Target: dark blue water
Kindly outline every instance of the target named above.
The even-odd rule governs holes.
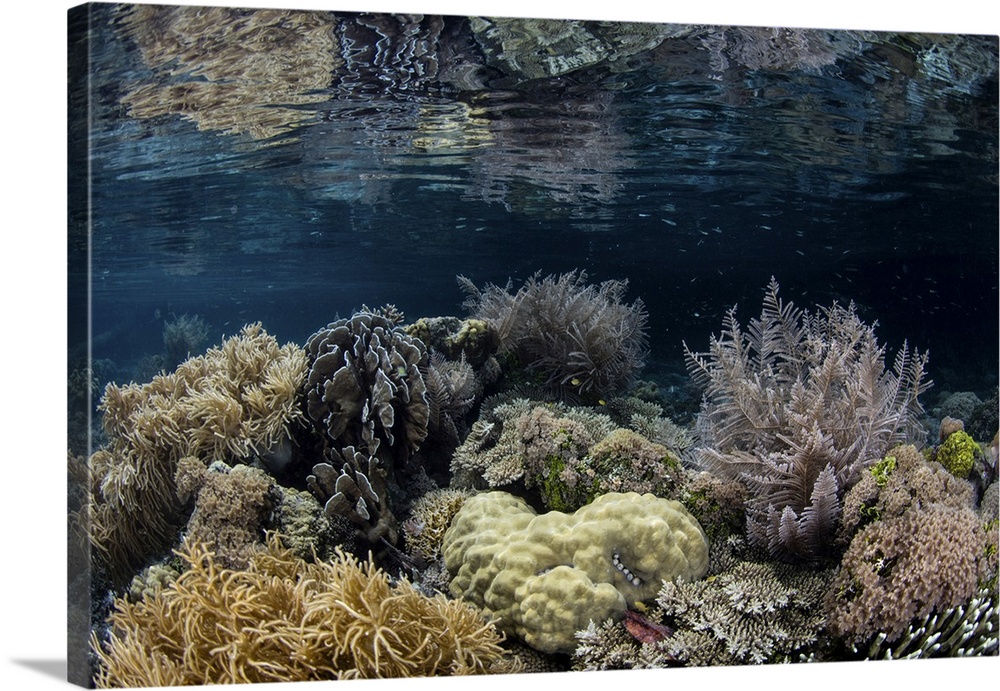
[[[681,344],[704,350],[728,307],[738,303],[744,320],[758,314],[767,280],[775,275],[785,298],[809,308],[854,300],[892,353],[905,341],[931,354],[930,373],[940,387],[988,392],[997,382],[998,323],[997,38],[825,33],[814,52],[791,49],[762,57],[737,30],[709,29],[662,42],[613,63],[600,62],[546,78],[513,75],[483,58],[466,20],[442,19],[428,44],[437,52],[434,63],[392,61],[381,52],[358,16],[327,17],[349,60],[331,68],[325,86],[290,104],[288,94],[236,107],[237,117],[258,118],[267,111],[285,125],[273,133],[225,132],[217,122],[180,113],[138,114],[129,99],[141,85],[168,86],[213,80],[175,57],[173,74],[153,63],[111,7],[94,14],[91,81],[91,308],[94,357],[111,359],[123,377],[140,357],[162,350],[163,321],[185,314],[200,314],[210,325],[209,345],[257,320],[282,342],[303,342],[319,327],[362,306],[394,303],[408,318],[462,313],[458,273],[481,284],[584,268],[593,281],[628,278],[630,299],[646,302],[653,364],[682,371]]]

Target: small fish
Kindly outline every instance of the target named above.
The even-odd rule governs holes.
[[[582,383],[580,379],[575,377],[569,381],[574,386],[578,386]]]
[[[606,405],[606,401],[602,399],[598,399],[598,403],[600,406],[604,406]]]

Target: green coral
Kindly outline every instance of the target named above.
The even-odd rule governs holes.
[[[958,430],[949,435],[937,449],[933,458],[948,470],[954,476],[963,479],[967,479],[972,469],[977,456],[981,453],[981,449],[971,436],[963,430]]]
[[[878,487],[884,487],[887,483],[890,475],[895,469],[897,465],[896,457],[888,455],[874,464],[870,469],[870,473],[874,477]]]
[[[571,652],[576,648],[575,632],[586,628],[590,620],[622,619],[627,608],[657,596],[663,580],[702,578],[708,567],[708,544],[700,524],[679,502],[633,492],[604,494],[572,514],[553,511],[539,516],[525,501],[506,492],[489,492],[467,499],[445,535],[442,551],[451,578],[451,595],[462,597],[485,610],[503,631],[517,636],[534,648],[546,653]]]

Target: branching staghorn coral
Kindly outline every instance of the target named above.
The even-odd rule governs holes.
[[[280,536],[272,534],[266,548],[254,553],[246,570],[227,570],[202,543],[186,543],[179,553],[188,568],[168,586],[154,590],[135,603],[119,598],[110,619],[111,633],[107,641],[92,635],[91,646],[100,664],[94,678],[98,688],[427,676],[520,671],[500,645],[503,637],[476,609],[462,602],[422,595],[405,578],[392,582],[389,575],[371,563],[340,552],[333,561],[311,563],[296,557],[280,545]]]
[[[146,557],[173,544],[183,520],[182,503],[176,495],[175,476],[179,459],[192,456],[207,464],[219,459],[237,463],[265,454],[288,440],[290,427],[303,418],[296,397],[307,372],[305,351],[293,344],[281,346],[257,323],[245,326],[239,335],[179,365],[173,373],[157,375],[147,384],[107,385],[100,406],[109,443],[91,456],[92,490],[90,525],[96,560],[117,580],[127,577]]]
[[[567,390],[595,397],[607,397],[626,388],[645,361],[647,350],[646,322],[648,318],[641,298],[630,305],[623,302],[628,280],[606,281],[598,285],[587,285],[585,271],[573,271],[559,276],[550,275],[540,279],[540,272],[531,277],[514,293],[510,281],[504,289],[490,283],[481,291],[467,278],[459,276],[459,282],[469,295],[464,305],[474,317],[490,324],[499,334],[501,353],[515,353],[521,364],[540,373],[547,387]]]
[[[822,598],[832,570],[818,570],[771,562],[741,561],[716,576],[702,581],[688,582],[676,581],[664,582],[656,601],[664,612],[664,622],[675,632],[660,644],[661,649],[679,663],[695,666],[769,663],[790,661],[818,640],[824,625]]]
[[[779,557],[810,558],[821,556],[839,520],[842,494],[859,479],[861,471],[892,447],[908,440],[918,443],[925,435],[918,421],[922,408],[917,397],[931,385],[923,380],[926,356],[910,351],[906,343],[898,353],[891,371],[884,369],[885,348],[877,343],[873,328],[860,321],[853,304],[845,307],[835,304],[816,313],[805,312],[779,299],[777,280],[770,280],[760,318],[751,320],[745,332],[731,309],[725,319],[723,333],[712,340],[708,353],[694,353],[684,344],[691,377],[705,392],[697,423],[702,445],[697,451],[702,463],[718,474],[743,481],[751,492],[747,527],[752,540]]]

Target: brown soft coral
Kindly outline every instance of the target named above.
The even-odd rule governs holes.
[[[988,569],[984,547],[987,542],[975,511],[935,505],[919,510],[910,510],[900,516],[880,520],[860,529],[843,556],[840,569],[825,598],[829,631],[854,643],[859,643],[884,632],[890,644],[901,635],[912,620],[959,605],[969,599],[977,590],[979,579]]]
[[[404,677],[521,671],[499,645],[503,638],[479,612],[465,603],[420,594],[405,578],[392,583],[390,577],[371,563],[341,553],[331,562],[308,563],[281,547],[279,538],[273,535],[266,549],[252,554],[247,571],[225,569],[202,543],[188,543],[180,554],[189,567],[167,587],[155,589],[134,603],[116,599],[110,638],[101,642],[95,633],[90,642],[100,664],[94,679],[97,688],[300,681],[330,679]]]

